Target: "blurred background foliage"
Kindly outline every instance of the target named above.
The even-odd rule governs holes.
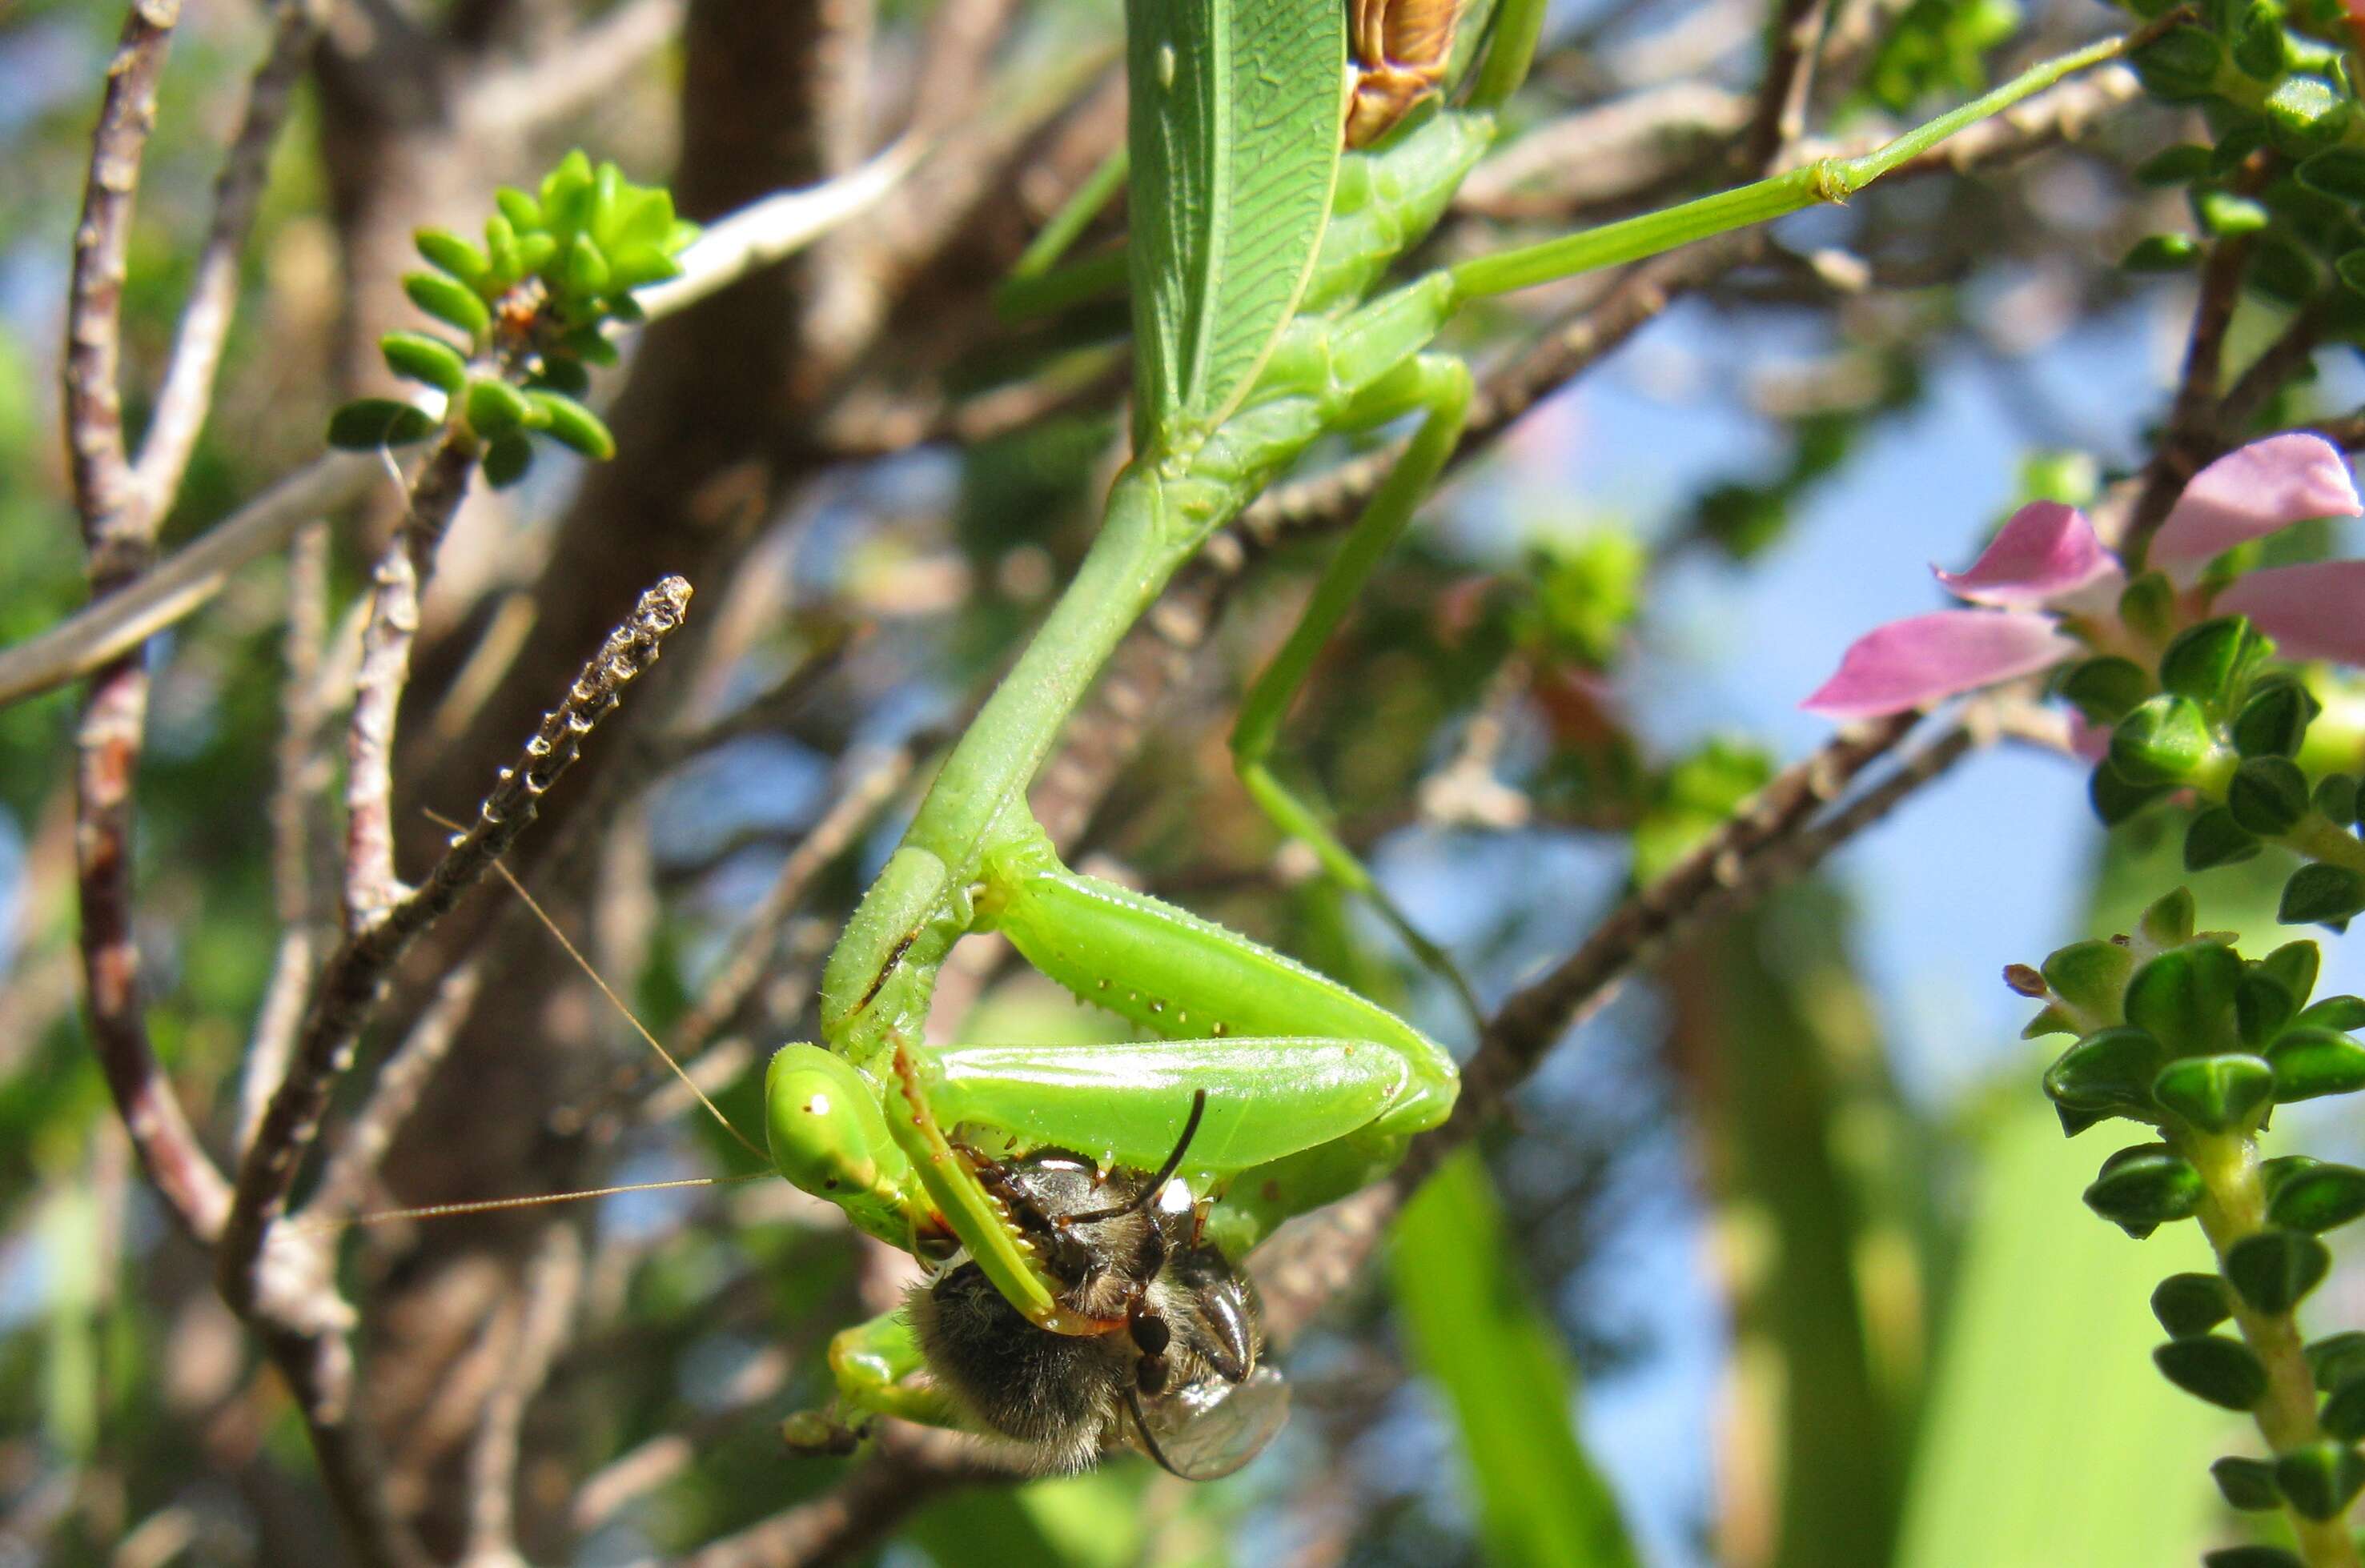
[[[1566,1043],[1477,1157],[1457,1159],[1405,1214],[1389,1256],[1289,1350],[1293,1425],[1238,1479],[1193,1489],[1124,1462],[1079,1479],[980,1487],[879,1507],[878,1529],[843,1544],[880,1562],[1114,1565],[1462,1562],[2118,1568],[2185,1559],[2242,1528],[2196,1483],[2225,1425],[2152,1372],[2149,1282],[2169,1264],[2099,1226],[2076,1200],[2091,1156],[2061,1143],[1996,977],[2080,929],[2114,930],[2172,874],[2174,830],[2102,858],[2074,766],[2033,752],[1976,758],[1827,879],[1801,885],[1671,955]],[[666,569],[690,570],[700,639],[667,672],[656,721],[716,725],[706,744],[567,786],[521,866],[656,1028],[678,1026],[749,913],[837,800],[957,724],[1082,549],[1121,428],[1121,313],[1104,303],[1007,329],[989,289],[1117,126],[1112,7],[1093,1],[426,0],[335,6],[273,170],[221,391],[165,539],[169,548],[315,454],[337,400],[386,389],[370,344],[408,319],[394,278],[417,224],[466,222],[497,181],[526,181],[579,143],[709,218],[776,185],[810,183],[918,116],[948,115],[960,161],[919,175],[875,222],[678,323],[599,381],[623,456],[588,478],[568,460],[499,497],[474,497],[443,554],[403,717],[407,870],[434,840],[422,806],[462,816],[630,594]],[[2178,136],[2173,113],[2138,104],[2107,116],[2076,147],[1877,193],[1716,277],[1597,372],[1534,411],[1428,512],[1326,657],[1285,736],[1401,902],[1461,957],[1487,999],[1570,948],[1634,879],[1648,879],[1821,734],[1788,710],[1857,628],[1933,600],[1922,563],[1966,557],[2021,496],[2023,460],[2062,451],[2109,468],[2158,416],[2189,297],[2111,264],[2137,235],[2179,220],[2121,172]],[[515,1472],[515,1548],[528,1562],[797,1561],[768,1526],[864,1462],[790,1459],[775,1424],[824,1393],[827,1335],[893,1300],[905,1276],[777,1182],[535,1211],[498,1220],[372,1226],[345,1247],[389,1497],[440,1562],[483,1546],[468,1478],[486,1408],[554,1260],[577,1259],[564,1335],[522,1412]],[[288,1397],[141,1188],[83,1035],[73,944],[71,699],[0,707],[0,1562],[173,1564],[331,1562],[335,1540]],[[217,1152],[285,922],[270,848],[289,591],[282,557],[158,640],[147,760],[139,785],[140,935],[150,1025],[189,1110]],[[380,1059],[432,994],[436,967],[472,948],[492,981],[384,1171],[374,1204],[447,1202],[708,1172],[747,1161],[716,1129],[683,1113],[614,1020],[497,890],[407,975],[364,1063]],[[1124,876],[1401,1002],[1465,1045],[1450,1000],[1367,915],[1306,879],[1231,780],[1228,715],[1248,677],[1289,625],[1322,543],[1290,543],[1256,562],[1133,744],[1076,800],[1068,834],[1079,863]],[[1433,245],[1461,253],[1661,203],[1728,179],[1765,32],[1759,8],[1730,0],[1581,0],[1557,12],[1524,116]],[[84,592],[53,397],[66,264],[100,73],[119,8],[55,0],[0,11],[0,644],[72,613]],[[193,5],[174,48],[149,151],[124,311],[133,424],[169,338],[209,189],[264,31],[257,8]],[[1837,10],[1814,122],[1842,134],[1959,95],[2014,59],[2086,38],[2117,19],[2085,0],[1854,0]],[[768,1046],[809,1032],[818,955],[899,825],[909,787],[842,837],[759,953],[763,982],[718,1025],[702,1062],[723,1105],[755,1126],[752,1079]],[[1058,1040],[1100,1025],[977,944],[938,1015],[973,1036]],[[1598,297],[1598,284],[1488,308],[1461,335],[1482,363]],[[329,544],[328,624],[353,605],[392,490],[339,521]],[[2241,868],[2203,879],[2204,924],[2263,920],[2272,881]],[[831,96],[794,67],[826,17],[857,44]],[[2336,406],[2356,378],[2334,363],[2291,410]],[[2277,327],[2254,301],[2236,321],[2256,343]]]

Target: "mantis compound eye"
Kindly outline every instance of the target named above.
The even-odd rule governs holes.
[[[835,1201],[874,1235],[889,1235],[906,1223],[901,1192],[910,1174],[909,1159],[891,1137],[879,1104],[879,1090],[839,1055],[808,1044],[791,1044],[777,1052],[766,1072],[766,1133],[771,1159],[783,1175],[802,1191]]]

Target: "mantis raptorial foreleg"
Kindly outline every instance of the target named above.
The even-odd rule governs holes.
[[[1329,563],[1294,632],[1245,698],[1230,742],[1236,770],[1252,800],[1283,832],[1306,844],[1325,871],[1350,891],[1367,897],[1418,957],[1453,986],[1474,1026],[1483,1025],[1483,1013],[1465,977],[1449,955],[1418,929],[1355,855],[1335,836],[1316,808],[1283,783],[1270,765],[1281,723],[1320,653],[1385,554],[1391,550],[1457,446],[1471,397],[1472,377],[1461,361],[1442,354],[1421,353],[1373,386],[1351,406],[1349,418],[1358,424],[1377,424],[1416,409],[1424,415],[1405,451]]]

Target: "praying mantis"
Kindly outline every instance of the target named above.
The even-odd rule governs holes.
[[[1457,263],[1383,289],[1389,269],[1427,232],[1496,136],[1501,107],[1524,78],[1542,27],[1543,0],[1504,0],[1449,106],[1436,95],[1452,44],[1452,0],[1128,0],[1130,281],[1136,364],[1132,458],[1111,486],[1100,531],[1071,583],[952,752],[833,950],[821,985],[820,1042],[786,1045],[769,1063],[764,1094],[770,1154],[781,1173],[873,1237],[948,1268],[973,1266],[1020,1331],[1162,1352],[1171,1327],[1143,1322],[1147,1287],[1176,1255],[1236,1262],[1282,1222],[1378,1180],[1455,1104],[1457,1067],[1446,1048],[1385,1009],[1272,949],[1157,899],[1067,868],[1029,812],[1026,792],[1094,676],[1175,571],[1319,437],[1417,420],[1409,442],[1319,580],[1300,623],[1247,697],[1231,746],[1247,793],[1331,876],[1418,937],[1309,802],[1279,779],[1271,759],[1293,693],[1453,453],[1474,394],[1469,369],[1429,343],[1467,302],[1566,277],[1850,195],[1958,129],[2119,50],[2115,39],[2052,61],[1859,158],[1830,159],[1643,218]],[[936,976],[956,943],[998,932],[1038,971],[1155,1038],[1087,1047],[925,1042]],[[1253,1456],[1280,1419],[1271,1377],[1253,1377],[1253,1324],[1177,1391],[1145,1372],[1130,1398],[1142,1445],[1186,1476],[1217,1475]],[[974,1428],[979,1414],[947,1388],[910,1316],[892,1315],[839,1334],[830,1352],[841,1419],[857,1427],[877,1415]],[[1153,1256],[1125,1291],[1090,1306],[1061,1246],[1128,1215],[1154,1215]],[[1126,1172],[1118,1204],[1040,1205],[1046,1148],[1070,1152],[1077,1171]],[[1149,1396],[1168,1441],[1194,1437],[1179,1464],[1159,1450],[1141,1397]],[[1093,1431],[1060,1462],[1090,1463],[1104,1435]]]

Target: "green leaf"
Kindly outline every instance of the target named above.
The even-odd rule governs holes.
[[[536,390],[525,394],[537,416],[537,422],[554,439],[597,461],[604,461],[615,455],[614,439],[602,420],[586,407],[559,393]]]
[[[389,369],[397,375],[428,385],[447,395],[457,395],[466,379],[465,359],[441,339],[417,332],[395,331],[385,334],[380,340],[381,353]]]
[[[1571,1421],[1573,1376],[1558,1330],[1538,1305],[1515,1261],[1510,1236],[1476,1150],[1466,1148],[1453,1156],[1406,1206],[1395,1226],[1391,1255],[1395,1293],[1417,1363],[1439,1386],[1454,1412],[1477,1505],[1480,1534],[1491,1562],[1631,1565],[1637,1561],[1609,1490],[1587,1458]]]
[[[2159,672],[2161,688],[2167,693],[2189,698],[2211,710],[2228,706],[2256,664],[2267,655],[2267,644],[2243,616],[2225,616],[2199,623],[2176,636],[2163,654]]]
[[[2162,572],[2149,570],[2135,579],[2121,592],[2118,608],[2119,618],[2142,636],[2163,639],[2169,634],[2177,605],[2177,590]]]
[[[2119,264],[2123,270],[2138,274],[2160,274],[2191,271],[2199,265],[2202,254],[2200,246],[2191,237],[2180,233],[2163,232],[2146,236],[2136,241],[2122,257]]]
[[[2046,958],[2040,973],[2054,993],[2072,1006],[2094,1015],[2114,1018],[2121,1016],[2121,1000],[2135,966],[2135,956],[2125,945],[2105,939],[2089,939],[2058,948]]]
[[[2173,786],[2166,784],[2135,784],[2126,780],[2106,760],[2096,765],[2090,778],[2089,799],[2098,819],[2106,826],[2115,826],[2129,820],[2170,792]]]
[[[2223,806],[2208,808],[2196,813],[2188,824],[2182,846],[2182,861],[2186,871],[2196,872],[2227,865],[2241,863],[2256,857],[2262,847],[2259,839],[2238,823],[2230,810]]]
[[[2247,1125],[2254,1114],[2272,1103],[2276,1076],[2267,1061],[2246,1054],[2222,1054],[2180,1059],[2165,1068],[2153,1083],[2153,1097],[2162,1105],[2205,1132],[2226,1132]]]
[[[491,441],[517,430],[527,423],[532,410],[525,395],[498,378],[479,375],[469,382],[465,411],[471,428],[480,436]]]
[[[2231,1316],[2232,1305],[2222,1280],[2214,1274],[2181,1271],[2163,1279],[2151,1295],[2152,1311],[2165,1330],[2173,1338],[2182,1338],[2206,1334]]]
[[[2264,1368],[2245,1344],[2229,1338],[2214,1334],[2171,1340],[2157,1348],[2153,1353],[2156,1364],[2171,1383],[2202,1400],[2237,1411],[2249,1411],[2265,1394],[2269,1381]]]
[[[2321,282],[2315,263],[2299,246],[2277,233],[2261,234],[2254,243],[2245,286],[2271,299],[2294,306],[2304,306],[2316,291]]]
[[[2348,994],[2337,994],[2320,1000],[2303,1008],[2298,1017],[2299,1024],[2348,1033],[2365,1025],[2365,999]]]
[[[2135,176],[2139,183],[2158,189],[2181,185],[2206,175],[2210,171],[2211,150],[2207,147],[2191,143],[2180,143],[2162,150],[2137,166]]]
[[[2286,1178],[2270,1193],[2268,1214],[2273,1224],[2301,1231],[2321,1233],[2365,1215],[2365,1170],[2336,1163],[2316,1163]]]
[[[2339,140],[2354,117],[2348,100],[2328,84],[2309,75],[2287,75],[2270,91],[2263,107],[2275,143],[2289,155],[2303,158]]]
[[[2056,1006],[2048,1004],[2037,1013],[2021,1033],[2021,1038],[2031,1039],[2057,1034],[2077,1035],[2080,1032],[2076,1022]]]
[[[2348,1093],[2365,1087],[2365,1047],[2344,1032],[2300,1023],[2286,1031],[2263,1053],[2274,1075],[2274,1099],[2286,1103],[2335,1094]]]
[[[2077,707],[2090,721],[2098,724],[2113,724],[2153,691],[2151,677],[2132,660],[2118,655],[2102,655],[2083,660],[2068,667],[2059,681],[2059,694]]]
[[[2156,1144],[2125,1150],[2106,1161],[2099,1176],[2082,1193],[2084,1202],[2099,1215],[2140,1237],[2160,1225],[2191,1216],[2206,1193],[2200,1176],[2190,1163]]]
[[[1345,9],[1331,0],[1274,0],[1251,31],[1229,26],[1225,7],[1128,0],[1126,14],[1130,173],[1128,207],[1139,454],[1172,450],[1218,423],[1245,393],[1295,307],[1314,263],[1339,162],[1345,85]]]
[[[2267,838],[2289,833],[2310,810],[2310,791],[2305,778],[2296,765],[2283,756],[2255,756],[2239,764],[2229,784],[2226,803],[2236,822],[2247,830]]]
[[[2346,1331],[2324,1337],[2304,1346],[2304,1354],[2317,1389],[2329,1392],[2353,1381],[2365,1382],[2365,1332]]]
[[[2261,1314],[2279,1315],[2288,1312],[2321,1282],[2331,1262],[2327,1248],[2313,1235],[2298,1230],[2270,1228],[2242,1238],[2227,1249],[2225,1259],[2225,1276],[2247,1304]]]
[[[2365,1437],[2365,1378],[2352,1378],[2338,1384],[2326,1398],[2319,1413],[2319,1426],[2334,1438],[2353,1441]]]
[[[2244,700],[2231,725],[2231,737],[2237,751],[2245,757],[2295,756],[2318,707],[2313,696],[2295,680],[2281,679],[2258,683]]]
[[[2168,1057],[2157,1036],[2139,1028],[2122,1026],[2102,1030],[2071,1046],[2048,1070],[2043,1081],[2045,1091],[2057,1103],[2075,1107],[2140,1114],[2151,1111],[2150,1086]]]
[[[512,430],[490,441],[481,464],[488,483],[495,489],[507,488],[521,481],[531,468],[533,457],[531,441],[521,430]]]
[[[2236,985],[2235,999],[2237,1033],[2243,1044],[2255,1051],[2272,1042],[2292,1021],[2297,1010],[2291,992],[2281,981],[2261,969],[2253,969],[2241,975]]]
[[[2190,698],[2162,694],[2147,700],[2129,712],[2112,731],[2108,761],[2121,777],[2138,785],[2170,785],[2184,782],[2207,760],[2214,747],[2214,740],[2200,705]]]
[[[2337,927],[2365,910],[2365,877],[2345,867],[2315,862],[2298,868],[2285,885],[2277,918],[2283,924],[2323,924]]]
[[[2189,888],[2180,886],[2161,897],[2144,910],[2137,921],[2137,930],[2142,937],[2156,947],[2168,947],[2191,940],[2194,933],[2197,917],[2196,902]]]
[[[2148,93],[2172,103],[2203,97],[2213,91],[2222,54],[2216,39],[2199,28],[2182,25],[2135,50],[2128,59]]]
[[[328,426],[327,443],[343,450],[368,451],[425,440],[438,429],[437,421],[413,405],[386,398],[366,398],[351,401],[334,411]]]
[[[2365,1484],[2365,1458],[2345,1443],[2320,1439],[2280,1454],[2275,1463],[2275,1483],[2295,1513],[2322,1522],[2338,1518]]]
[[[654,250],[641,250],[616,259],[611,268],[610,287],[628,291],[679,277],[683,269],[676,260]]]
[[[2150,1032],[2173,1056],[2206,1050],[2223,1041],[2244,965],[2237,956],[2221,943],[2195,941],[2169,949],[2139,967],[2127,983],[2123,1008],[2129,1024]]]
[[[2259,1162],[2259,1170],[2261,1187],[2270,1205],[2282,1184],[2304,1171],[2323,1163],[2311,1157],[2301,1155],[2290,1155],[2265,1159]]]
[[[542,182],[538,197],[544,217],[544,227],[548,232],[570,238],[583,227],[590,197],[593,174],[588,157],[579,148],[570,151]]]
[[[2219,1549],[2203,1553],[2202,1568],[2306,1568],[2300,1559],[2288,1551],[2271,1546],[2252,1544]]]
[[[2262,203],[2222,190],[2202,190],[2195,193],[2192,203],[2198,223],[2214,238],[2228,238],[2255,233],[2266,228],[2272,217]]]
[[[500,186],[494,191],[496,206],[516,234],[522,236],[541,230],[545,225],[539,203],[525,192],[510,186]]]
[[[2210,1471],[2227,1504],[2239,1511],[2259,1512],[2280,1508],[2282,1499],[2277,1488],[2271,1462],[2228,1456],[2214,1462]]]
[[[2285,70],[2284,33],[2280,11],[2268,5],[2252,5],[2233,29],[2232,57],[2238,70],[2260,82],[2270,82],[2280,77]]]
[[[481,341],[490,327],[490,316],[485,302],[472,290],[450,277],[435,274],[413,273],[404,275],[403,286],[407,297],[421,309],[462,331],[473,344]]]
[[[425,260],[473,291],[484,282],[490,269],[490,262],[481,250],[461,236],[438,229],[420,229],[414,233],[414,245]]]
[[[566,356],[555,354],[544,358],[539,374],[528,384],[578,398],[589,389],[589,376],[580,363]]]
[[[2353,823],[2359,820],[2359,796],[2358,779],[2345,774],[2331,774],[2318,781],[2311,801],[2316,811],[2337,824]]]
[[[2345,252],[2337,257],[2333,264],[2333,270],[2337,279],[2351,291],[2365,294],[2365,248]]]
[[[609,265],[598,244],[587,234],[577,234],[566,251],[562,279],[565,287],[575,296],[588,299],[607,293],[611,280]]]
[[[2259,961],[2259,971],[2273,978],[2282,985],[2296,1005],[2304,1005],[2315,988],[2320,969],[2321,954],[2318,944],[2310,939],[2300,939],[2283,945]]]
[[[2365,151],[2345,146],[2330,148],[2315,153],[2298,164],[2295,178],[2310,188],[2351,204],[2365,203]]]

